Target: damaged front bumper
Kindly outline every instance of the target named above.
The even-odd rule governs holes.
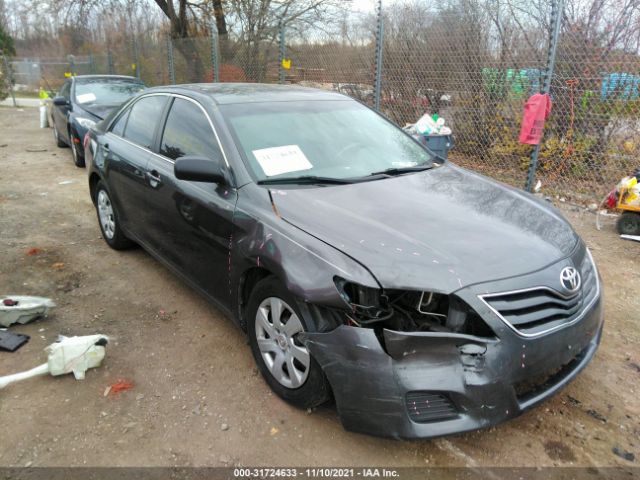
[[[304,333],[304,342],[325,373],[332,387],[338,412],[344,427],[348,430],[374,435],[408,439],[442,436],[491,426],[518,415],[556,393],[571,381],[588,363],[594,355],[600,340],[603,321],[602,300],[600,296],[583,315],[580,321],[551,333],[535,338],[525,338],[506,328],[499,321],[491,320],[497,337],[489,338],[452,333],[384,331],[382,342],[372,329],[344,326],[327,333]],[[484,309],[482,317],[491,313]]]

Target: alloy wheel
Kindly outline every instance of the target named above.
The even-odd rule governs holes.
[[[108,239],[112,239],[115,234],[115,230],[116,226],[113,208],[109,196],[105,190],[100,190],[97,199],[99,220],[103,231],[105,235]]]
[[[268,297],[262,301],[256,312],[255,327],[257,343],[262,357],[267,368],[273,377],[282,385],[288,388],[294,389],[303,385],[308,377],[310,366],[310,356],[308,350],[297,338],[297,334],[302,333],[304,330],[301,322],[297,315],[289,305],[278,297]]]

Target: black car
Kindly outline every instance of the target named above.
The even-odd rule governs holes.
[[[300,407],[314,407],[333,397],[344,427],[356,431],[403,438],[431,437],[489,426],[522,413],[560,390],[586,366],[597,349],[603,324],[602,289],[594,260],[580,237],[552,206],[524,192],[500,184],[437,157],[379,114],[342,94],[292,86],[221,84],[153,88],[131,100],[109,119],[92,128],[86,146],[90,190],[105,241],[116,250],[138,243],[226,313],[248,334],[253,355],[267,383],[282,398]]]
[[[55,140],[58,147],[70,146],[75,165],[80,167],[84,166],[84,152],[82,144],[85,135],[88,129],[103,119],[111,112],[133,96],[141,92],[146,87],[140,80],[134,77],[111,75],[86,75],[71,77],[65,81],[58,94],[53,100],[51,110],[51,123]]]

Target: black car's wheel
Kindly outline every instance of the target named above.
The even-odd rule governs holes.
[[[621,234],[634,235],[640,235],[640,213],[625,211],[618,220],[617,225],[618,232]]]
[[[84,159],[80,152],[78,147],[78,143],[74,142],[75,137],[72,131],[70,129],[69,133],[70,143],[72,155],[74,163],[77,167],[84,167],[85,163]]]
[[[121,250],[130,248],[135,244],[125,236],[120,227],[118,217],[115,208],[112,203],[109,193],[102,182],[98,182],[95,191],[95,203],[100,227],[103,238],[110,247],[116,250]]]
[[[60,136],[56,126],[54,122],[53,127],[53,134],[57,147],[62,148],[67,147],[66,143],[62,140]]]
[[[267,277],[259,282],[252,291],[247,308],[248,331],[252,352],[263,377],[276,394],[293,405],[303,408],[315,407],[327,401],[330,397],[330,386],[320,367],[300,340],[297,335],[306,330],[302,317],[295,307],[295,299],[275,277]]]

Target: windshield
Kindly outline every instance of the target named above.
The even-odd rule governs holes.
[[[249,168],[258,180],[311,176],[338,179],[362,177],[386,170],[431,164],[433,156],[401,130],[368,108],[355,101],[304,101],[231,104],[220,106]]]
[[[113,79],[98,78],[94,79],[85,79],[81,81],[76,81],[75,88],[75,98],[76,102],[82,105],[119,105],[144,89],[145,85],[139,81],[124,79]]]

